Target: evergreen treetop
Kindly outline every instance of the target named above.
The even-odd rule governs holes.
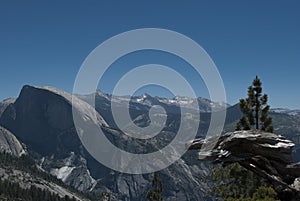
[[[267,103],[268,99],[268,98],[267,94],[262,94],[262,83],[258,77],[257,75],[256,78],[253,80],[252,85],[248,87],[248,97],[245,99],[240,99],[240,108],[243,114],[243,115],[239,121],[236,126],[236,130],[249,130],[253,128],[258,129],[269,132],[273,132],[272,119],[272,118],[268,116],[268,114],[270,107]]]
[[[152,181],[151,188],[147,193],[147,197],[146,195],[148,201],[161,201],[163,200],[162,193],[162,182],[160,178],[158,177],[158,173],[156,172],[154,172]]]

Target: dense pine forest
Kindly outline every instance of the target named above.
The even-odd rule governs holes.
[[[15,201],[22,201],[20,200],[33,201],[41,200],[48,201],[76,201],[76,199],[75,198],[71,198],[68,196],[64,196],[66,197],[62,198],[56,194],[50,192],[50,191],[43,189],[38,188],[33,185],[28,189],[21,188],[19,184],[11,182],[7,180],[0,180],[0,200]]]

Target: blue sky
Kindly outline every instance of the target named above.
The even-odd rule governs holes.
[[[246,89],[257,74],[262,79],[264,91],[269,94],[271,107],[300,108],[300,78],[300,5],[299,1],[187,1],[105,1],[77,0],[61,1],[56,0],[48,1],[11,1],[0,1],[0,67],[1,71],[0,88],[0,100],[10,97],[16,97],[24,84],[37,85],[50,85],[71,92],[76,75],[83,61],[92,50],[107,39],[122,32],[140,28],[160,28],[169,29],[184,34],[197,42],[206,50],[217,66],[224,82],[227,95],[227,100],[231,105],[246,96]],[[109,93],[120,76],[135,65],[148,64],[152,58],[157,62],[170,66],[179,71],[185,64],[177,58],[172,59],[170,55],[161,55],[157,52],[143,52],[129,55],[116,63],[107,74],[99,88]],[[200,77],[194,76],[193,71],[182,71],[182,73],[191,78],[191,82],[199,96],[208,97]],[[166,92],[155,89],[147,89],[155,95],[162,95]]]

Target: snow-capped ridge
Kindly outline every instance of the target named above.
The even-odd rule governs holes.
[[[300,109],[296,109],[292,110],[294,109],[280,108],[271,108],[271,110],[269,111],[277,113],[286,114],[294,116],[300,116]]]

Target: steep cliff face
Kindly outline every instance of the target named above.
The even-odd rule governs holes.
[[[0,126],[0,152],[3,152],[11,154],[18,157],[26,153],[22,145],[13,134],[6,129]]]
[[[0,120],[1,124],[10,130],[23,142],[30,147],[42,154],[45,155],[59,151],[61,149],[71,149],[79,146],[79,140],[75,138],[70,134],[70,130],[73,126],[73,122],[71,114],[72,108],[65,98],[59,95],[43,89],[28,86],[24,86],[17,100],[4,111]]]
[[[48,87],[40,88],[38,87],[24,86],[19,96],[14,103],[8,106],[3,113],[0,119],[0,124],[12,131],[29,149],[39,154],[42,161],[41,167],[59,177],[63,173],[65,178],[65,183],[69,184],[80,190],[86,190],[92,187],[94,179],[90,176],[86,160],[76,160],[66,163],[63,162],[69,158],[71,152],[78,158],[83,156],[87,153],[82,146],[74,127],[72,115],[71,95],[57,89]],[[66,168],[72,171],[67,172],[63,171]],[[82,103],[83,107],[89,104]]]

